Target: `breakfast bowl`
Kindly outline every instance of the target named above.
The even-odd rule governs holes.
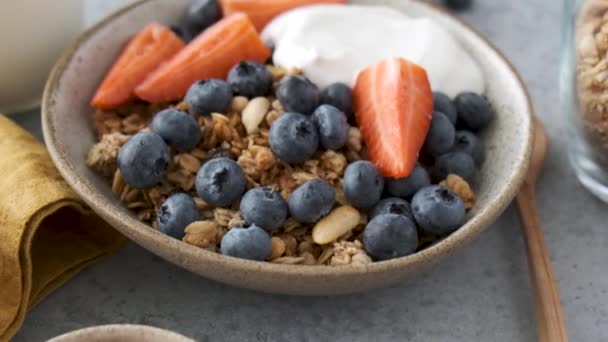
[[[513,199],[524,179],[532,147],[532,105],[523,82],[513,67],[499,51],[477,32],[455,17],[433,5],[419,1],[359,0],[349,2],[356,4],[389,6],[410,16],[431,18],[449,31],[479,65],[486,81],[484,94],[494,108],[496,118],[479,136],[487,148],[485,161],[471,182],[477,197],[475,204],[467,214],[465,223],[461,228],[413,254],[389,260],[335,267],[325,266],[289,265],[245,260],[226,256],[197,247],[166,235],[144,223],[116,197],[108,180],[87,167],[87,154],[97,139],[91,114],[90,99],[112,63],[130,37],[152,21],[170,25],[180,17],[189,1],[142,0],[113,14],[83,34],[58,62],[49,78],[43,99],[42,111],[45,140],[52,158],[63,177],[95,212],[130,239],[159,256],[184,268],[208,278],[236,286],[265,292],[298,295],[338,295],[392,285],[405,280],[427,269],[473,240],[492,224]]]
[[[194,340],[174,332],[150,326],[130,324],[113,324],[109,325],[103,325],[90,327],[72,331],[50,339],[49,342],[77,342],[88,341],[105,342],[128,341],[172,342],[193,342]]]

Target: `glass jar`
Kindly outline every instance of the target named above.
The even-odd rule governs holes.
[[[569,157],[579,180],[587,189],[604,201],[608,203],[608,0],[564,0],[564,20],[563,53],[561,71],[561,94],[563,109],[568,118],[569,150]]]

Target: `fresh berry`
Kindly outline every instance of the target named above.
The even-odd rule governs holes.
[[[319,142],[319,137],[317,129],[312,121],[307,117],[298,113],[285,113],[278,118],[271,126],[269,134],[269,143],[272,150],[276,155],[284,161],[291,163],[301,163],[311,158],[318,148]]]
[[[446,115],[440,112],[433,112],[430,128],[426,138],[424,148],[426,152],[433,156],[439,156],[449,151],[453,147],[455,138],[455,128]]]
[[[227,80],[235,93],[236,94],[252,98],[260,96],[265,96],[269,91],[272,84],[272,75],[263,64],[251,61],[245,61],[237,64],[229,71]]]
[[[306,78],[298,75],[291,75],[282,78],[277,87],[276,96],[281,103],[285,111],[301,113],[307,115],[311,114],[318,106],[320,99],[319,91],[316,85],[315,85]]]
[[[199,209],[192,197],[184,193],[176,193],[167,198],[158,210],[157,217],[157,226],[160,231],[168,235],[180,240],[183,238],[185,228],[190,224],[200,219],[200,214]]]
[[[343,112],[333,106],[324,104],[318,107],[313,113],[313,120],[319,132],[320,143],[327,149],[334,150],[338,150],[344,146],[348,138],[349,129],[350,127],[347,121],[347,118]]]
[[[204,31],[172,58],[160,66],[135,88],[135,93],[138,97],[151,103],[168,102],[178,100],[184,97],[190,86],[196,81],[213,78],[220,79],[225,79],[230,69],[240,61],[247,60],[263,62],[270,56],[270,52],[263,42],[249,18],[243,13],[236,13],[222,19]]]
[[[297,7],[309,5],[326,3],[331,4],[342,4],[346,2],[346,0],[271,0],[219,0],[223,11],[224,15],[228,15],[237,12],[245,12],[251,19],[255,25],[256,28],[261,32],[265,25],[271,21],[275,17],[282,13]]]
[[[288,200],[288,205],[291,216],[299,222],[308,223],[315,223],[330,212],[333,206],[335,199],[335,192],[332,186],[324,180],[318,179],[313,179],[299,186],[291,195]]]
[[[201,168],[196,177],[196,190],[198,195],[207,203],[213,206],[220,207],[227,206],[236,202],[240,199],[245,190],[246,182],[245,174],[236,162],[227,158],[218,158],[207,161]]]
[[[455,143],[451,150],[455,152],[464,152],[472,156],[475,162],[478,166],[482,164],[485,158],[485,154],[484,149],[482,142],[478,139],[476,135],[469,131],[457,131],[455,138]]]
[[[430,176],[426,170],[421,166],[418,163],[411,174],[407,177],[403,178],[391,179],[392,178],[387,179],[387,189],[390,194],[394,196],[406,199],[412,196],[420,189],[431,184]]]
[[[466,127],[467,127],[473,131],[477,131],[486,127],[491,122],[495,115],[494,111],[489,101],[483,96],[470,92],[466,92],[458,95],[454,100],[454,104],[458,112],[458,120]]]
[[[201,131],[199,126],[195,119],[187,113],[174,109],[166,109],[157,113],[152,121],[150,126],[152,130],[163,138],[167,144],[176,148],[181,151],[187,151],[193,149],[199,142],[201,138]]]
[[[441,235],[453,232],[461,226],[465,218],[465,208],[462,199],[449,189],[439,185],[433,185],[424,188],[417,192],[412,201],[412,210],[417,223],[424,230],[431,233]]]
[[[233,153],[229,150],[219,147],[218,148],[214,148],[208,151],[207,156],[205,161],[208,161],[212,159],[219,158],[227,158],[232,160],[236,160],[236,159]]]
[[[392,58],[380,62],[359,72],[353,93],[355,114],[371,160],[384,176],[395,178],[407,177],[413,170],[417,162],[419,153],[424,143],[430,125],[431,115],[433,108],[433,99],[429,81],[425,70],[419,66],[400,58]]]
[[[169,28],[157,23],[152,23],[134,36],[116,61],[97,90],[91,102],[92,107],[104,109],[113,109],[127,102],[133,98],[133,91],[149,74],[163,63],[167,61],[184,48],[184,42]]]
[[[441,156],[437,159],[433,168],[433,176],[440,180],[446,179],[449,174],[455,174],[470,182],[475,174],[475,163],[472,157],[468,154],[464,152],[450,152]]]
[[[135,134],[127,143],[120,148],[117,160],[118,167],[121,175],[125,182],[131,187],[141,189],[151,187],[160,181],[165,174],[171,159],[168,147],[162,137],[155,133],[149,132]]]
[[[194,37],[195,35],[197,35],[187,28],[181,25],[170,25],[169,28],[181,39],[186,43],[190,42]]]
[[[199,33],[212,25],[220,19],[222,15],[221,10],[216,0],[193,0],[186,12],[184,18],[186,26],[193,31]]]
[[[464,10],[469,9],[472,5],[473,4],[473,0],[443,0],[447,7],[454,10]]]
[[[360,208],[371,208],[379,201],[382,195],[384,186],[384,179],[376,167],[370,161],[355,161],[347,166],[343,178],[343,188],[347,201],[354,206]]]
[[[225,113],[233,97],[232,89],[228,83],[222,80],[216,79],[209,79],[195,82],[188,90],[185,99],[188,105],[190,113],[197,116],[200,115],[210,115],[213,113]]]
[[[366,251],[376,260],[387,260],[405,256],[411,254],[416,250],[418,242],[418,237],[416,227],[413,221],[406,216],[394,214],[383,214],[375,217],[368,223],[363,233],[363,243]]]
[[[434,107],[434,111],[441,112],[446,115],[452,124],[456,124],[458,113],[454,105],[449,97],[445,94],[441,92],[433,92]]]
[[[279,193],[268,188],[254,188],[245,193],[240,203],[240,213],[247,223],[254,224],[268,231],[273,231],[282,226],[288,215],[288,207],[286,202]]]
[[[339,83],[334,83],[325,88],[321,94],[321,103],[331,105],[337,108],[343,112],[348,117],[349,121],[354,123],[353,102],[353,98],[352,89],[347,85],[343,83],[337,82]]]
[[[406,216],[412,220],[414,219],[411,209],[410,204],[406,200],[396,197],[389,198],[383,199],[376,204],[368,215],[370,220],[379,215],[386,214],[394,214]]]
[[[223,255],[251,260],[262,261],[270,255],[271,249],[271,239],[268,233],[263,229],[255,225],[251,225],[248,227],[236,227],[229,230],[222,238],[220,248]]]

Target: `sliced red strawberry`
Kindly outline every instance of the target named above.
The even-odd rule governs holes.
[[[433,106],[433,99],[430,84],[425,70],[419,66],[404,59],[398,58],[392,58],[380,62],[363,70],[358,76],[354,90],[354,104],[356,117],[371,160],[378,168],[384,176],[395,178],[407,177],[416,165],[419,153],[422,147],[429,129]]]

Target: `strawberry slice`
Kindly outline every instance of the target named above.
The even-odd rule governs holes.
[[[245,13],[235,13],[221,20],[208,28],[169,61],[161,66],[140,84],[135,90],[136,95],[142,99],[154,103],[172,101],[182,98],[193,83],[199,80],[211,78],[226,78],[230,68],[237,63],[244,60],[251,60],[259,62],[263,62],[270,56],[271,52],[262,41],[253,24]]]
[[[237,12],[244,12],[248,14],[257,29],[261,31],[265,25],[278,15],[291,9],[302,6],[317,4],[342,4],[346,3],[346,0],[274,0],[270,1],[266,0],[220,0],[220,4],[224,15],[226,15]]]
[[[384,176],[395,178],[408,177],[414,168],[429,129],[433,106],[433,99],[430,84],[425,70],[417,65],[401,58],[392,58],[380,62],[361,71],[357,78],[356,84],[354,88],[354,104],[356,117],[371,160],[378,168]]]
[[[103,109],[113,109],[127,102],[133,98],[133,92],[136,86],[161,64],[172,57],[185,46],[184,42],[170,29],[158,23],[152,23],[135,35],[128,43],[125,48],[108,73],[96,92],[91,102],[92,107]]]

